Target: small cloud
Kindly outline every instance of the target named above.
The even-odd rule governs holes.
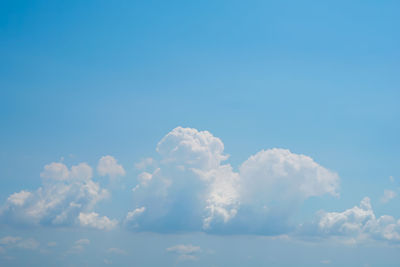
[[[99,161],[97,168],[99,175],[104,176],[108,175],[111,178],[115,178],[118,176],[123,176],[125,175],[125,171],[122,165],[118,164],[116,159],[114,157],[107,155],[108,156],[103,156]]]
[[[140,207],[142,208],[136,208],[135,210],[128,212],[125,219],[125,223],[129,223],[133,221],[144,212],[145,212],[146,208],[144,207]]]
[[[74,243],[77,245],[86,245],[90,244],[90,240],[86,239],[82,239],[78,240]]]
[[[22,241],[16,244],[16,247],[24,249],[34,250],[38,248],[39,247],[39,243],[34,239],[31,238],[31,239],[22,240]]]
[[[388,202],[397,196],[396,192],[395,192],[391,190],[384,190],[384,194],[381,199],[382,204],[383,203],[387,203]]]
[[[48,242],[47,245],[49,247],[53,247],[57,246],[57,243],[55,242]]]
[[[98,213],[93,212],[89,213],[83,213],[81,212],[78,217],[79,221],[82,226],[88,226],[94,228],[96,228],[102,230],[110,230],[114,228],[118,223],[117,220],[113,219],[112,220],[110,219],[106,216],[100,217]]]
[[[117,254],[121,255],[125,255],[128,253],[124,250],[119,248],[110,248],[106,251],[109,253]]]
[[[14,244],[21,240],[23,238],[19,237],[7,236],[0,239],[0,244],[3,245],[7,245]]]
[[[86,239],[80,239],[76,241],[75,241],[74,245],[69,252],[70,253],[78,253],[83,252],[85,247],[90,244],[90,240]]]
[[[178,255],[178,260],[182,261],[193,260],[197,260],[198,258],[196,255],[200,253],[202,251],[200,247],[198,246],[189,245],[185,245],[181,244],[182,245],[178,245],[170,247],[166,249],[167,252],[174,253]]]
[[[331,261],[329,260],[321,260],[320,263],[323,264],[328,265],[326,264],[331,264]]]
[[[155,163],[154,159],[149,157],[150,158],[145,158],[143,159],[139,162],[134,164],[135,168],[139,170],[143,170],[150,166],[151,166]]]
[[[393,176],[389,176],[389,180],[392,182],[396,181],[395,180]]]
[[[105,259],[103,260],[104,264],[108,265],[112,264],[112,261],[107,259]]]

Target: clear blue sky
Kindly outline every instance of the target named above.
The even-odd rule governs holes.
[[[102,264],[157,266],[294,266],[395,266],[399,265],[400,223],[399,198],[400,188],[400,104],[400,34],[399,1],[0,1],[0,266],[23,266],[30,262],[43,266],[98,266]],[[98,185],[98,199],[93,195],[78,195],[89,182]],[[72,166],[85,162],[93,174],[84,176],[84,166],[74,173]],[[104,160],[105,171],[99,170],[100,158],[111,155]],[[371,209],[359,202],[365,197],[369,198]],[[204,197],[215,189],[216,199]],[[138,166],[147,158],[152,158],[144,168]],[[336,223],[321,226],[329,217]],[[206,217],[211,219],[211,227],[205,226]],[[384,221],[385,216],[392,216],[393,222]],[[285,162],[277,167],[275,159]],[[101,196],[101,188],[109,193]],[[221,142],[224,151],[217,150]],[[224,173],[227,165],[233,168]]]

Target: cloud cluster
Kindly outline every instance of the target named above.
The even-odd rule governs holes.
[[[270,234],[284,231],[287,227],[288,220],[306,198],[327,194],[338,196],[337,190],[339,185],[339,178],[337,174],[319,165],[309,157],[293,153],[285,149],[277,149],[263,150],[252,156],[241,165],[238,172],[234,171],[231,165],[222,163],[229,157],[224,152],[224,145],[222,141],[207,131],[200,131],[190,128],[177,127],[165,136],[158,144],[156,150],[161,158],[156,165],[152,159],[152,165],[158,168],[147,169],[138,176],[138,184],[133,190],[135,204],[146,210],[140,214],[132,212],[127,216],[136,229],[164,232],[173,231],[202,231],[220,233],[239,233]]]
[[[101,229],[109,229],[115,226],[116,222],[105,217],[99,217],[98,214],[91,212],[95,204],[109,195],[108,191],[92,180],[93,174],[92,168],[87,163],[82,163],[68,168],[65,164],[58,162],[54,162],[45,166],[40,176],[42,177],[42,186],[34,192],[23,190],[9,196],[6,202],[0,209],[0,220],[13,224],[62,226],[78,224],[89,226]]]
[[[311,226],[307,226],[308,230],[306,233],[316,235],[319,237],[339,237],[355,242],[367,240],[375,240],[386,241],[392,243],[400,243],[400,220],[395,220],[392,216],[384,215],[377,218],[373,210],[369,198],[365,197],[359,205],[341,212],[326,212],[322,211],[318,214],[317,219]]]

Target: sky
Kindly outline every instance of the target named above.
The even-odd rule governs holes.
[[[399,1],[83,1],[4,1],[0,6],[0,266],[344,266],[398,266],[400,261],[400,162],[398,137],[400,133],[400,75]]]

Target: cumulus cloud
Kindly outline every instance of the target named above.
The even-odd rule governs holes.
[[[391,190],[384,190],[384,193],[381,199],[382,204],[383,203],[387,203],[388,202],[397,196],[396,192],[395,192]]]
[[[396,243],[400,242],[400,220],[395,220],[392,216],[384,215],[377,218],[373,210],[369,198],[365,197],[359,205],[341,212],[327,212],[323,211],[319,212],[317,219],[311,226],[307,226],[308,228],[307,234],[313,234],[319,237],[323,237],[327,238],[332,237],[339,237],[347,240],[351,240],[353,243],[368,240],[375,240],[386,241],[390,243]]]
[[[151,163],[159,167],[153,171],[143,170],[138,179],[138,185],[133,189],[134,203],[139,206],[146,207],[146,212],[131,220],[137,230],[164,232],[173,231],[205,231],[210,233],[267,234],[273,234],[286,231],[288,222],[291,217],[305,199],[326,194],[338,196],[339,178],[337,174],[321,166],[308,156],[296,154],[284,149],[263,150],[252,156],[241,165],[238,172],[234,171],[231,165],[222,163],[229,157],[224,152],[224,145],[222,141],[207,131],[200,131],[190,128],[177,127],[165,136],[157,145],[156,150],[161,157],[158,163]],[[127,217],[133,217],[132,211]]]
[[[115,178],[118,176],[123,176],[125,175],[125,171],[122,165],[118,164],[116,159],[114,157],[107,155],[108,156],[104,156],[99,160],[97,168],[98,174],[102,176],[107,176],[107,175],[111,178]]]
[[[93,212],[89,213],[83,213],[81,212],[78,217],[81,225],[84,226],[95,228],[102,230],[110,230],[114,228],[117,224],[117,220],[112,220],[110,219],[106,216],[101,217],[98,213]]]
[[[178,259],[181,261],[190,260],[196,260],[198,259],[197,255],[201,252],[201,248],[198,246],[189,245],[185,245],[181,244],[182,245],[177,245],[170,247],[166,249],[167,252],[174,253],[178,255]]]
[[[0,220],[7,223],[16,224],[41,225],[71,225],[75,224],[80,213],[90,211],[96,203],[108,196],[107,190],[101,188],[100,185],[92,180],[92,169],[87,163],[81,163],[70,168],[62,163],[52,163],[45,166],[41,176],[43,179],[43,183],[41,187],[35,191],[31,192],[24,190],[13,194],[9,196],[6,202],[0,209]]]

